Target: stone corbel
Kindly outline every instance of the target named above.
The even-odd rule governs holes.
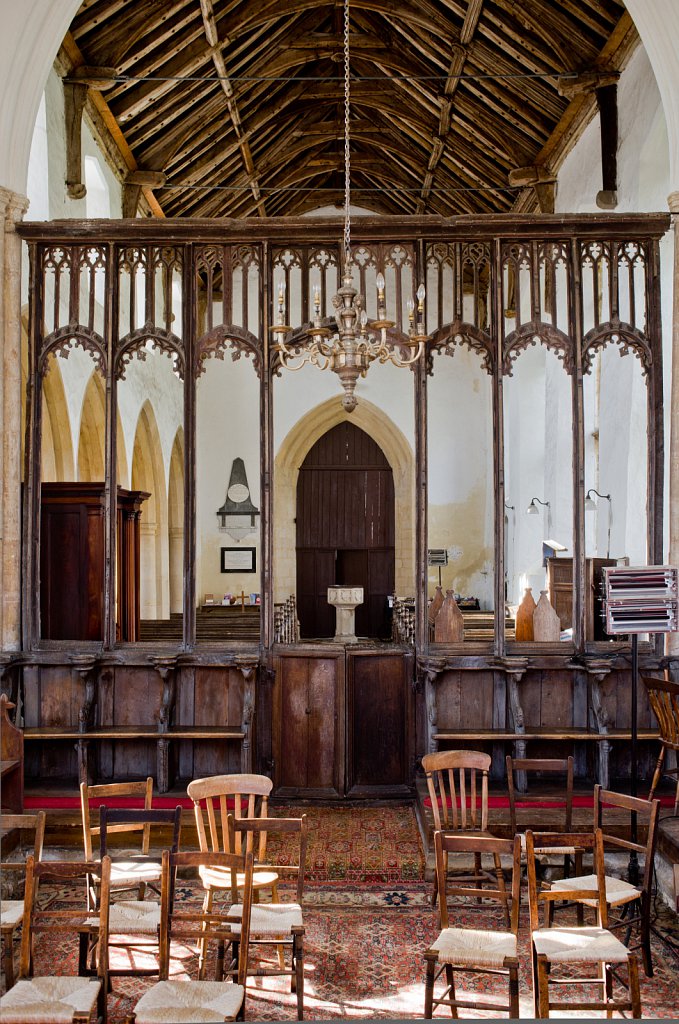
[[[82,161],[82,116],[90,88],[103,92],[115,84],[116,72],[115,68],[105,67],[92,67],[84,65],[74,69],[63,81],[66,153],[66,184],[68,196],[73,199],[82,199],[86,194],[86,188],[83,182]]]
[[[508,179],[511,186],[521,186],[532,187],[535,193],[541,213],[554,214],[557,177],[549,169],[544,166],[536,164],[515,169],[509,173]]]
[[[598,733],[603,736],[608,735],[611,725],[611,721],[603,704],[600,686],[605,677],[610,673],[612,666],[610,661],[603,659],[591,659],[586,662],[585,667],[590,679],[591,709],[594,722]],[[609,739],[603,739],[597,742],[598,770],[598,782],[605,789],[609,788],[609,774],[611,743]]]
[[[163,186],[166,182],[166,176],[163,172],[144,170],[136,170],[128,172],[123,183],[122,192],[122,218],[136,218],[142,187],[155,188]]]

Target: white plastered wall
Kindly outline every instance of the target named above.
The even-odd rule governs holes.
[[[610,556],[629,557],[631,564],[643,564],[647,561],[646,539],[646,388],[639,361],[633,354],[621,358],[617,349],[610,348],[596,358],[592,373],[584,377],[585,429],[585,487],[610,495]],[[618,161],[618,213],[665,210],[670,186],[670,155],[666,121],[655,76],[644,47],[636,49],[618,84],[619,134]],[[597,212],[595,197],[601,185],[600,126],[596,116],[562,166],[557,187],[556,212]],[[661,242],[661,282],[664,379],[665,396],[669,395],[672,360],[673,232],[668,232]],[[604,557],[608,549],[609,502],[597,499],[597,512],[586,512],[586,555]],[[668,399],[665,403],[665,434],[669,437],[671,408]],[[665,489],[665,545],[666,549],[669,518],[668,493]],[[666,473],[670,453],[666,445]]]

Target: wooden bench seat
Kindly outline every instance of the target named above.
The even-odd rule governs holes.
[[[24,730],[24,741],[53,740],[128,740],[137,739],[162,740],[183,740],[204,739],[208,740],[229,739],[244,739],[246,734],[241,727],[203,727],[199,726],[187,727],[174,727],[164,733],[148,727],[122,726],[104,727],[81,732],[69,728],[55,727],[44,727],[28,728]]]
[[[614,740],[631,741],[631,730],[613,729],[606,733],[600,733],[585,729],[578,728],[558,730],[547,728],[527,729],[524,733],[496,730],[464,730],[436,732],[433,737],[436,742],[473,741],[483,742],[529,740],[575,741],[600,742]],[[659,735],[658,730],[644,729],[638,731],[638,740],[650,740],[657,739]]]
[[[81,732],[67,727],[29,727],[24,730],[24,741],[29,742],[46,742],[69,741],[77,743],[80,781],[90,781],[89,744],[95,742],[155,741],[157,745],[156,755],[157,763],[157,780],[159,792],[167,792],[170,787],[169,744],[176,741],[208,741],[239,742],[241,746],[241,771],[246,774],[252,772],[251,751],[247,730],[240,726],[177,726],[163,732],[148,726],[116,726],[97,728]]]

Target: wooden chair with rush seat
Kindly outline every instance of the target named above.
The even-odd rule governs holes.
[[[135,847],[131,858],[118,857],[112,866],[111,887],[114,891],[136,889],[138,899],[143,900],[147,884],[160,883],[161,869],[160,860],[149,857],[150,837],[150,824],[134,824],[119,823],[109,826],[109,833],[127,833]],[[153,792],[153,778],[149,777],[144,781],[106,784],[91,786],[84,782],[80,786],[81,808],[85,861],[95,860],[94,845],[99,842],[100,824],[92,825],[92,817],[99,823],[99,802],[105,800],[118,801],[132,798],[143,802],[143,808],[148,811],[152,810]],[[92,886],[90,895],[92,909],[96,907],[96,890]]]
[[[22,923],[24,915],[24,898],[3,900],[0,903],[0,929],[3,946],[3,966],[7,991],[13,986],[15,977],[14,962],[14,935]],[[33,856],[35,861],[41,861],[46,819],[44,810],[33,814],[0,814],[0,832],[3,836],[15,830],[21,833],[28,832],[33,833]],[[2,872],[26,872],[26,862],[23,860],[2,860]]]
[[[627,944],[631,932],[636,931],[639,940],[637,948],[641,948],[644,971],[647,977],[653,977],[652,955],[650,942],[653,874],[659,810],[659,801],[637,798],[603,789],[597,784],[594,790],[594,829],[602,831],[604,851],[613,849],[643,858],[642,876],[638,881],[626,880],[603,871],[608,915],[608,928],[613,931],[623,931]],[[613,825],[610,820],[610,813],[622,810],[637,816],[637,826],[645,832],[645,842],[634,842],[622,835],[619,822]],[[568,888],[575,890],[593,888],[595,875],[585,875],[551,883],[552,890]],[[594,906],[591,900],[580,900],[586,905]]]
[[[605,1010],[609,1017],[613,1011],[630,1011],[634,1018],[641,1018],[641,1007],[637,959],[607,927],[608,920],[605,890],[603,836],[598,828],[594,833],[563,834],[526,831],[526,842],[535,1018],[549,1018],[551,1009],[560,1012],[567,1010]],[[544,888],[540,884],[536,870],[537,850],[546,846],[567,849],[574,848],[592,852],[594,871],[588,889],[570,887],[571,879],[564,880],[563,887]],[[586,901],[596,908],[597,924],[593,926],[576,924],[553,925],[554,916],[547,910],[558,901],[569,902]],[[599,990],[599,998],[574,998],[557,1001],[552,993],[560,986],[570,986],[571,992],[576,984]],[[597,976],[573,976],[576,969],[585,967],[594,968]],[[624,997],[614,997],[614,984],[624,985]],[[627,982],[620,978],[620,968],[627,968]],[[545,908],[544,927],[540,925],[540,909]]]
[[[491,757],[484,752],[469,750],[449,750],[425,755],[422,759],[422,766],[425,773],[435,829],[449,832],[466,833],[493,838],[492,833],[488,829],[488,786]],[[472,878],[479,887],[486,881],[493,885],[499,881],[501,888],[504,883],[501,872],[496,874],[500,866],[499,858],[495,865],[496,873],[490,873],[483,868],[480,855],[475,855],[473,876],[458,876],[458,881],[466,881]],[[435,877],[431,903],[435,906],[438,896],[438,885]],[[505,896],[505,920],[509,924],[509,901]],[[444,849],[443,862],[448,871],[448,853]]]
[[[90,1024],[96,1006],[98,1024],[106,1024],[106,1000],[108,987],[107,936],[110,887],[110,860],[106,856],[99,862],[37,862],[29,855],[26,871],[26,889],[19,980],[0,1000],[0,1020],[5,1024],[86,1024]],[[41,961],[39,935],[61,936],[70,931],[80,939],[94,933],[97,938],[97,978],[86,977],[86,968],[82,953],[87,944],[80,941],[79,976],[36,975],[35,964]],[[50,899],[44,907],[39,900],[39,884],[53,882],[73,884],[78,880],[86,881],[92,873],[98,876],[99,910],[94,919],[83,894],[82,906],[68,909],[54,908]]]
[[[273,785],[272,780],[265,776],[254,774],[226,774],[192,781],[186,790],[193,803],[200,850],[204,852],[217,851],[241,854],[242,846],[240,832],[230,835],[228,817],[231,812],[236,819],[267,818],[268,798]],[[262,889],[270,888],[273,902],[278,902],[278,873],[266,865],[267,832],[260,831],[258,838],[255,860],[257,864],[253,878],[253,891],[257,900]],[[231,874],[206,866],[200,866],[199,872],[205,891],[204,911],[210,911],[215,894],[231,888]],[[254,833],[247,833],[246,850],[254,852]],[[202,952],[199,976],[205,977],[205,956]],[[284,965],[282,948],[279,952],[280,966]]]
[[[656,764],[649,794],[649,799],[653,799],[657,788],[663,775],[676,777],[674,812],[675,816],[679,813],[679,684],[667,680],[650,677],[641,677],[647,691],[651,708],[657,720],[660,734],[660,749]],[[665,764],[668,750],[674,752],[677,765],[673,768],[668,768]]]
[[[242,1020],[244,1015],[252,901],[253,857],[249,851],[240,855],[210,851],[175,853],[163,851],[162,878],[160,950],[160,979],[138,1001],[132,1014],[127,1017],[127,1024],[164,1024]],[[205,908],[199,913],[192,907],[184,908],[174,897],[178,869],[208,869],[219,872],[225,883],[227,875],[231,877],[231,898],[235,901],[242,893],[241,914],[236,923],[229,919],[229,912]],[[214,940],[222,951],[235,941],[238,946],[237,960],[229,965],[226,972],[233,976],[234,984],[225,984],[222,979],[213,981],[169,978],[172,943],[193,944],[199,941],[205,948]],[[221,979],[224,972],[223,968],[218,970]]]
[[[547,813],[555,832],[568,833],[572,831],[574,760],[572,756],[564,758],[516,758],[506,755],[506,772],[508,789],[511,833],[520,835],[523,850],[525,851],[525,834],[527,827],[546,832],[545,817]],[[566,789],[556,794],[551,793],[547,800],[542,793],[529,793],[527,789],[519,790],[520,773],[538,775],[542,779],[547,778],[563,780]],[[581,873],[582,851],[560,849],[554,850],[547,847],[537,851],[542,857],[562,856],[564,875],[570,876],[573,860],[576,874]]]
[[[134,960],[144,958],[155,944],[160,942],[161,918],[161,901],[147,899],[119,900],[110,904],[108,930],[109,958],[109,976],[141,976],[156,975],[160,972],[158,966],[149,967],[139,966]],[[177,852],[179,847],[182,809],[179,805],[174,809],[112,809],[105,806],[100,807],[100,849],[102,857],[108,854],[111,858],[111,873],[116,868],[115,852],[108,849],[109,835],[126,827],[163,829],[161,836],[166,848],[173,854]],[[111,966],[111,949],[127,949],[130,963],[129,967]],[[127,868],[134,867],[135,858],[126,856],[124,860]]]
[[[249,965],[248,975],[263,977],[289,975],[291,979],[291,991],[296,994],[298,1019],[302,1021],[304,1010],[304,946],[303,895],[305,876],[308,827],[306,814],[299,818],[273,818],[237,819],[229,815],[229,825],[232,835],[231,846],[235,845],[235,837],[239,832],[254,837],[262,833],[296,840],[296,851],[286,850],[286,863],[268,864],[267,868],[275,871],[280,879],[288,875],[295,883],[295,898],[293,902],[254,903],[250,931],[250,946],[256,948],[275,946],[278,954],[278,966]],[[231,907],[230,916],[239,917],[244,910],[239,904]],[[280,959],[287,949],[290,954],[290,965]]]
[[[518,836],[511,840],[437,831],[434,836],[436,856],[440,933],[436,940],[425,953],[426,969],[424,1018],[431,1019],[436,1006],[448,1006],[454,1019],[458,1016],[458,1007],[507,1012],[511,1019],[519,1018],[518,948],[517,944],[520,904],[520,862],[521,848]],[[501,857],[511,858],[511,912],[509,929],[488,918],[489,904],[506,908],[507,888],[504,881],[495,888],[479,890],[473,878],[463,885],[455,878],[450,886],[446,863],[449,855],[472,855],[476,858],[491,857],[496,869]],[[456,987],[456,973],[501,975],[508,979],[507,1003],[481,998],[459,998]],[[482,921],[479,927],[459,927],[450,923],[459,918],[450,916],[448,897],[464,899],[463,911]],[[435,994],[436,981],[445,973],[446,985],[442,994]]]

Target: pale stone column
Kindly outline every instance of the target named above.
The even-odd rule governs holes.
[[[21,242],[16,232],[16,226],[28,208],[28,199],[0,186],[0,212],[5,228],[0,234],[0,272],[2,276],[2,288],[0,292],[0,315],[2,374],[0,385],[0,423],[2,427],[2,442],[0,446],[0,477],[2,484],[0,495],[0,592],[2,596],[0,607],[0,640],[3,651],[20,649],[21,561],[21,519],[20,510],[21,458]]]
[[[668,198],[668,205],[673,216],[674,238],[672,345],[671,390],[669,403],[670,409],[669,494],[669,564],[679,566],[679,191],[673,191]],[[679,656],[679,633],[675,632],[666,634],[666,650],[669,655]]]

